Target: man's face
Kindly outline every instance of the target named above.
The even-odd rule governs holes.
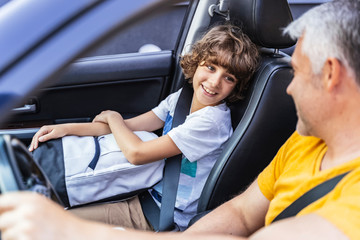
[[[293,54],[291,62],[294,72],[294,76],[287,89],[287,93],[292,96],[296,106],[298,118],[297,127],[296,127],[299,134],[306,136],[312,135],[313,136],[317,136],[318,128],[322,122],[321,118],[323,117],[322,113],[323,89],[320,77],[313,73],[309,58],[302,52],[302,38],[300,38]]]

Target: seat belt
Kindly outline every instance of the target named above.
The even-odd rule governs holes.
[[[138,196],[139,197],[144,215],[151,224],[155,231],[166,231],[174,229],[174,214],[177,191],[181,167],[182,154],[179,155],[168,158],[165,162],[162,193],[161,206],[160,213],[157,205],[148,191],[146,191]],[[185,82],[177,103],[175,110],[171,128],[176,127],[184,122],[190,111],[191,104],[193,93],[192,87],[186,82]],[[209,28],[215,24],[221,22],[225,22],[227,14],[221,15],[218,11],[214,11],[210,21]]]
[[[139,196],[143,212],[148,221],[150,222],[155,231],[168,231],[174,229],[174,214],[176,198],[178,186],[181,167],[182,155],[181,154],[165,159],[164,175],[162,179],[163,183],[161,205],[160,212],[158,207],[147,190]],[[171,128],[174,128],[182,124],[185,120],[190,111],[193,93],[192,87],[186,82],[184,85],[179,97],[175,108],[173,120]]]
[[[303,209],[310,204],[321,198],[334,189],[334,188],[343,177],[347,175],[350,171],[349,171],[342,174],[336,176],[316,186],[304,194],[285,209],[271,222],[273,223],[282,219],[294,216],[300,212]]]

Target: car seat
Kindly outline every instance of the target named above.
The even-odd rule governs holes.
[[[208,178],[199,200],[198,213],[213,209],[222,203],[243,191],[269,163],[275,155],[277,151],[295,129],[297,119],[294,105],[291,97],[286,94],[286,89],[292,78],[292,71],[289,63],[290,57],[277,50],[292,46],[295,42],[282,34],[282,29],[292,21],[292,16],[286,0],[230,0],[230,21],[234,24],[243,28],[244,32],[248,34],[252,41],[261,47],[261,55],[260,66],[255,74],[247,91],[245,99],[231,106],[234,133],[227,143],[224,150],[212,170]]]

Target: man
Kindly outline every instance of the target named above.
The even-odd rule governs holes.
[[[12,239],[165,239],[255,239],[360,239],[360,233],[360,146],[360,128],[358,124],[360,117],[360,37],[359,33],[360,19],[360,3],[356,0],[336,0],[312,9],[285,29],[285,33],[299,40],[292,58],[292,63],[294,70],[294,78],[287,90],[294,100],[297,108],[298,118],[297,130],[283,146],[272,162],[249,187],[245,192],[219,207],[198,222],[184,233],[167,233],[161,234],[142,232],[132,230],[122,231],[98,224],[81,220],[67,213],[49,201],[35,194],[14,193],[0,197],[0,228],[3,234],[3,240]],[[298,215],[272,223],[275,217],[299,197],[315,186],[324,181],[345,172],[349,172],[329,194],[300,211]]]

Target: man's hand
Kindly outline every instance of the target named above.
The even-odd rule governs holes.
[[[141,231],[136,231],[132,230],[122,231],[115,229],[111,226],[93,222],[86,221],[76,217],[63,209],[58,205],[46,198],[38,194],[30,192],[20,192],[16,193],[8,193],[0,196],[0,228],[2,240],[50,240],[94,240],[103,239],[110,240],[129,239],[140,240],[144,239],[151,240],[188,240],[196,238],[200,240],[210,240],[214,239],[218,240],[239,239],[230,235],[226,236],[222,236],[204,233],[203,235],[199,235],[172,233],[157,233]]]
[[[78,219],[65,211],[62,207],[56,204],[43,196],[36,193],[28,192],[24,192],[20,193],[8,193],[0,196],[0,227],[2,238],[2,240],[19,239],[35,239],[39,240],[58,239],[70,239],[74,237],[79,230],[81,230],[82,220]]]

